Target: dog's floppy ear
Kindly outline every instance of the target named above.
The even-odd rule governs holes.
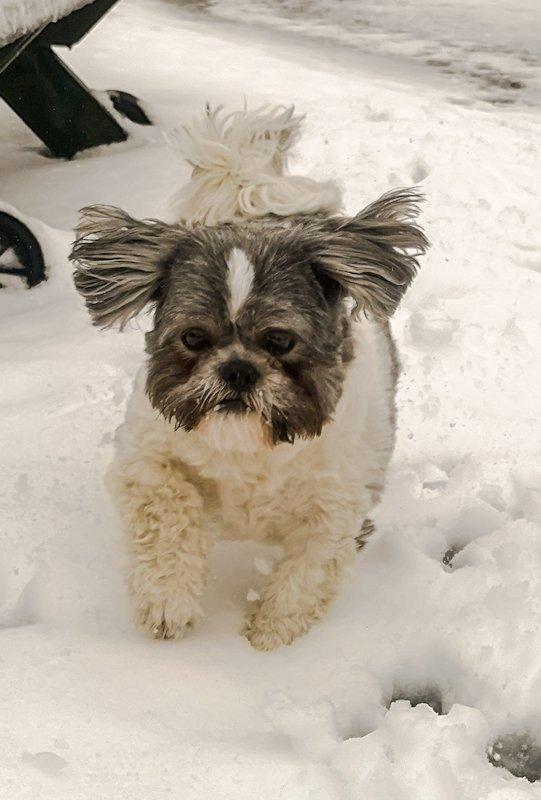
[[[331,279],[355,300],[357,313],[363,311],[379,319],[385,319],[393,314],[401,298],[419,268],[417,257],[425,252],[428,242],[424,234],[414,221],[418,213],[418,203],[422,198],[413,190],[390,191],[352,218],[333,217],[316,222],[318,230],[314,238],[309,231],[310,237],[316,245],[315,270],[327,280]]]
[[[69,258],[76,264],[74,280],[76,288],[84,298],[94,324],[105,329],[116,324],[122,329],[129,320],[158,298],[160,288],[163,282],[168,258],[184,235],[180,226],[171,226],[156,220],[137,221],[118,208],[96,205],[81,209],[82,218],[76,230],[78,236]]]

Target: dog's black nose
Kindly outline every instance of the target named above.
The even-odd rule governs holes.
[[[246,391],[253,387],[259,378],[259,372],[250,362],[239,359],[234,359],[221,366],[219,371],[222,378],[231,388],[238,392]]]

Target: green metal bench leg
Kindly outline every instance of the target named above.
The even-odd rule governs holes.
[[[54,156],[70,159],[79,151],[99,145],[127,140],[127,133],[48,46],[30,45],[5,69],[0,74],[0,95],[45,144]]]

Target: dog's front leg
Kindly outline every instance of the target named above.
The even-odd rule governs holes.
[[[128,583],[137,625],[147,631],[155,638],[180,638],[186,629],[202,616],[199,600],[205,586],[206,562],[210,544],[209,536],[202,526],[202,500],[196,488],[184,477],[180,468],[173,460],[159,460],[142,459],[118,465],[116,469],[115,492],[127,536],[130,555],[130,570]]]
[[[291,531],[285,541],[285,557],[278,567],[264,591],[258,608],[249,622],[247,637],[254,648],[261,650],[272,650],[281,645],[289,644],[297,637],[307,632],[314,622],[322,617],[328,605],[338,592],[343,574],[354,559],[356,547],[352,533],[355,529],[355,516],[349,513],[330,514],[318,505],[311,518],[304,518],[297,528]]]

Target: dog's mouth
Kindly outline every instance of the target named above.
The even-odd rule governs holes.
[[[240,414],[245,413],[251,410],[247,403],[240,397],[233,397],[220,401],[214,408],[214,410],[219,413],[229,413]]]

